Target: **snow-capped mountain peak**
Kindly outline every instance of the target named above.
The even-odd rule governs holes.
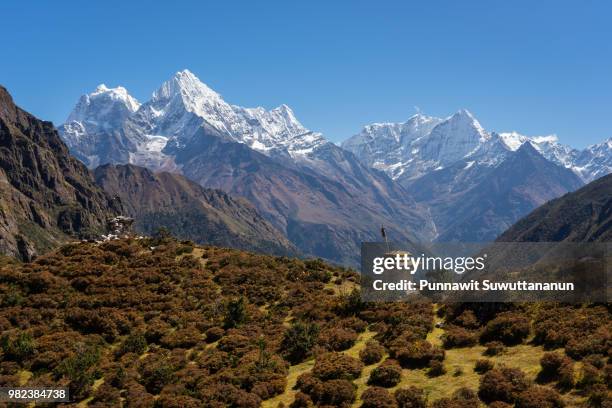
[[[125,117],[134,112],[140,107],[140,103],[136,99],[132,97],[124,87],[109,88],[104,84],[99,84],[93,92],[81,96],[75,107],[68,117],[67,122],[89,122],[95,124],[102,124],[107,123],[111,126],[115,123],[124,119]]]
[[[205,104],[224,102],[219,94],[213,90],[201,81],[191,72],[185,69],[176,73],[173,77],[163,83],[159,89],[153,93],[151,101],[154,102],[166,101],[178,97],[182,100],[187,110],[195,113]]]
[[[473,116],[471,112],[466,109],[461,109],[446,120],[453,131],[447,136],[452,137],[464,137],[471,133],[475,132],[478,136],[481,142],[490,139],[489,135],[477,119]]]
[[[558,143],[558,138],[556,134],[541,136],[531,136],[533,137],[526,136],[516,131],[510,132],[502,132],[498,134],[509,149],[515,151],[523,144],[528,141],[532,142],[536,148],[539,144],[550,143],[548,144]]]
[[[117,162],[122,162],[127,154],[131,163],[155,167],[155,163],[163,163],[167,168],[169,157],[164,156],[165,148],[169,142],[178,147],[183,146],[204,128],[216,130],[219,134],[268,155],[280,155],[294,157],[305,157],[317,147],[329,143],[321,134],[310,131],[299,122],[290,107],[284,104],[270,110],[261,107],[247,108],[227,103],[221,95],[205,84],[188,69],[176,73],[156,90],[149,101],[141,105],[122,88],[111,88],[101,85],[91,94],[84,95],[62,129],[62,133],[73,150],[87,150],[87,155],[81,155],[88,164],[92,165],[108,159],[95,156],[90,149],[75,141],[86,136],[97,145],[102,145],[108,134],[121,129],[125,142],[119,148],[127,151],[118,156]],[[155,156],[152,164],[151,155]]]

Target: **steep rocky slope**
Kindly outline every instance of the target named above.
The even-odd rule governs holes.
[[[163,225],[174,235],[183,239],[188,239],[201,243],[251,250],[260,252],[284,255],[296,254],[297,250],[284,236],[261,216],[250,203],[243,199],[237,199],[219,190],[206,189],[180,175],[163,172],[155,174],[150,170],[132,165],[104,165],[95,169],[95,177],[98,184],[109,194],[120,198],[128,214],[135,218],[135,226],[138,231],[150,235],[158,228]]]
[[[503,242],[510,241],[547,242],[566,241],[587,242],[591,241],[604,242],[612,241],[612,174],[594,181],[574,192],[548,202],[530,213],[502,234],[497,240]]]
[[[0,253],[16,256],[26,260],[70,238],[91,236],[104,231],[107,218],[119,210],[119,206],[95,184],[90,173],[84,165],[72,157],[51,123],[40,120],[16,106],[6,89],[0,86]]]

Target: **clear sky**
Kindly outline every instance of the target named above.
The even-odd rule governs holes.
[[[305,125],[337,142],[359,131],[365,123],[405,120],[419,108],[423,113],[446,116],[463,107],[473,112],[486,129],[500,131],[516,130],[529,135],[557,134],[562,141],[578,147],[612,137],[612,1],[503,1],[499,0],[343,1],[117,1],[41,1],[5,0],[0,3],[0,79],[21,106],[44,119],[62,123],[80,95],[93,90],[100,83],[125,86],[132,95],[142,101],[176,71],[188,68],[232,104],[273,107],[286,102]]]

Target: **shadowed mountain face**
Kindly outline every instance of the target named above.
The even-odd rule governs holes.
[[[136,230],[147,235],[153,234],[161,225],[168,228],[171,233],[179,238],[192,240],[199,243],[238,248],[267,253],[283,255],[295,255],[298,251],[282,234],[262,217],[248,201],[235,198],[219,190],[206,189],[180,175],[163,172],[156,174],[147,169],[132,165],[103,165],[94,170],[96,181],[109,194],[120,198],[130,216],[134,217]]]
[[[437,240],[442,242],[449,241],[477,242],[492,240],[519,219],[533,209],[549,200],[579,188],[582,184],[579,178],[571,171],[547,160],[527,142],[515,152],[508,153],[508,157],[496,167],[489,167],[467,162],[460,162],[450,167],[429,174],[405,185],[413,194],[417,201],[430,206],[439,233]]]
[[[612,174],[594,181],[578,190],[551,201],[541,206],[519,221],[500,236],[497,241],[555,242],[559,241],[582,242],[605,242],[612,241]]]
[[[112,201],[94,182],[90,173],[84,165],[70,155],[68,149],[50,122],[41,121],[16,106],[6,89],[0,86],[0,252],[27,260],[69,238],[93,236],[104,231],[107,218],[119,210],[121,205]]]

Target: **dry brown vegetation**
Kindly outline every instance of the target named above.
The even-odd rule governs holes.
[[[355,406],[374,407],[476,407],[486,403],[498,407],[609,406],[612,380],[610,325],[610,312],[607,306],[461,304],[433,308],[431,304],[363,303],[356,288],[360,279],[356,273],[315,260],[305,261],[210,247],[198,248],[192,244],[164,238],[114,241],[102,244],[71,244],[30,264],[3,263],[0,267],[0,385],[62,385],[70,387],[74,401],[87,406],[166,407]],[[434,328],[434,320],[445,319],[445,329]],[[522,357],[536,352],[534,366]]]

